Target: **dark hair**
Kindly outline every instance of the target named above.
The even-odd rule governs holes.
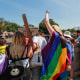
[[[5,45],[6,44],[6,40],[4,38],[0,38],[0,45]]]
[[[75,41],[74,37],[72,40],[71,38],[71,42],[74,43]]]
[[[80,30],[75,31],[78,33],[80,33]]]

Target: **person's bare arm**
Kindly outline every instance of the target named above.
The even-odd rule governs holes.
[[[49,17],[48,17],[50,12],[48,10],[46,11],[45,20],[45,24],[50,34],[51,35],[52,35],[54,30],[50,24],[49,21]]]
[[[6,57],[8,58],[7,51],[5,50]]]
[[[75,39],[75,43],[79,42],[79,40]]]
[[[31,58],[33,55],[33,53],[32,46],[29,46],[28,49],[28,53],[27,57]]]
[[[33,47],[32,45],[33,51],[37,48],[37,43],[35,42],[33,42]]]

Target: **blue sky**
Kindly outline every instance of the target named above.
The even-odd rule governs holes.
[[[23,14],[25,13],[27,17],[28,23],[31,24],[35,25],[37,28],[39,25],[39,24],[45,17],[46,10],[49,10],[50,12],[49,18],[53,19],[54,21],[58,23],[60,28],[63,29],[71,28],[80,26],[80,0],[0,0],[0,18],[3,18],[8,21],[17,23],[18,24],[22,26],[23,25],[24,25],[22,17],[22,13]]]

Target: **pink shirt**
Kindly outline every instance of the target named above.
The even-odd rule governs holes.
[[[26,42],[26,46],[28,44],[29,40],[29,38],[25,38]]]

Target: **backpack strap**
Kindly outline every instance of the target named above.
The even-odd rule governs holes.
[[[8,59],[12,59],[12,57],[9,50],[10,46],[11,45],[7,46],[6,48]]]
[[[28,45],[26,45],[27,49],[26,58],[29,58],[27,57],[28,51]]]
[[[26,45],[21,57],[22,59],[26,48],[27,47],[27,49],[28,52],[28,47],[26,46],[29,46],[27,45]]]
[[[10,46],[10,45],[6,47],[6,49],[9,61],[10,59],[13,60],[14,60],[11,55],[9,50]],[[28,52],[28,45],[26,45],[24,50],[20,59],[26,59],[24,58],[23,57],[24,53],[27,46],[27,54]],[[26,58],[28,58],[27,55],[26,53]],[[16,54],[15,56],[17,56]]]

